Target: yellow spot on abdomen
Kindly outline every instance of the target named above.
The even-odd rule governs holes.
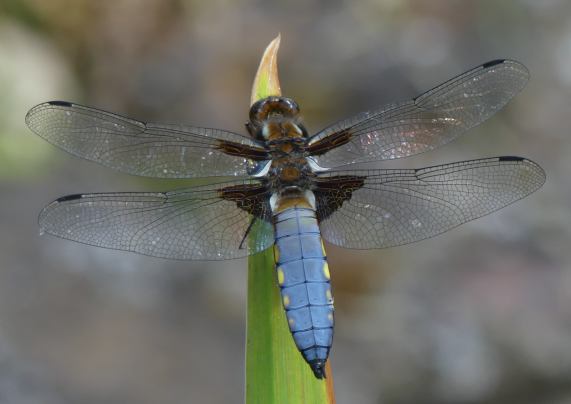
[[[323,273],[326,279],[329,280],[330,278],[330,273],[327,261],[324,261],[323,268]]]
[[[326,292],[326,297],[328,301],[331,301],[332,299],[332,294],[330,289],[327,289]]]
[[[283,303],[284,307],[288,307],[290,303],[290,299],[288,295],[283,295]]]
[[[332,324],[334,319],[334,318],[332,313],[329,313],[328,315],[328,319]]]
[[[323,241],[321,241],[322,252],[324,257],[326,257],[326,253],[325,248]]]
[[[288,322],[291,328],[292,327],[293,327],[295,323],[294,319],[290,318],[289,317]]]
[[[280,254],[279,248],[277,244],[274,244],[274,249],[273,247],[274,253],[274,259],[275,263],[277,263],[279,262]]]
[[[278,283],[280,286],[283,285],[285,278],[285,276],[283,270],[280,268],[277,269]]]

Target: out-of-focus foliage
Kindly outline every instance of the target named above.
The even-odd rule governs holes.
[[[406,99],[480,63],[500,57],[519,59],[532,71],[529,86],[497,116],[447,147],[412,158],[388,163],[384,167],[413,167],[494,155],[524,155],[542,164],[549,180],[538,193],[491,216],[422,243],[381,251],[348,251],[327,246],[337,310],[336,333],[332,357],[337,399],[339,403],[562,403],[571,400],[571,218],[569,107],[571,100],[571,3],[563,0],[479,1],[293,1],[289,2],[157,0],[79,1],[8,0],[0,2],[0,371],[0,399],[17,404],[33,401],[55,403],[99,402],[128,404],[133,403],[240,402],[243,398],[246,261],[219,263],[172,262],[88,247],[37,235],[36,215],[53,197],[78,192],[177,188],[179,183],[134,179],[65,155],[29,132],[23,124],[26,109],[48,99],[67,99],[147,120],[185,123],[241,131],[247,118],[251,81],[260,53],[269,40],[281,31],[280,75],[284,94],[298,100],[311,133],[340,118],[384,103]]]
[[[36,100],[39,94],[45,97],[59,93],[63,96],[74,97],[75,80],[70,68],[55,46],[48,41],[32,33],[24,27],[13,21],[8,21],[0,24],[0,106],[0,178],[19,178],[23,175],[35,175],[41,168],[48,153],[47,149],[28,136],[28,132],[22,124],[22,117]]]

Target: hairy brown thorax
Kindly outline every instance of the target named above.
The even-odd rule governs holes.
[[[297,187],[300,191],[307,188],[307,176],[312,172],[306,159],[308,134],[301,121],[299,105],[293,100],[285,97],[277,97],[273,96],[261,100],[252,105],[250,112],[250,120],[246,126],[250,134],[254,139],[265,142],[272,160],[269,175],[273,187],[277,189],[284,187],[288,188]]]

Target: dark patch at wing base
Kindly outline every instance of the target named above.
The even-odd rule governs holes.
[[[260,219],[268,220],[267,215],[270,211],[268,190],[265,185],[253,184],[242,184],[225,187],[219,190],[219,197],[222,199],[234,202],[241,209]]]
[[[320,221],[327,218],[338,209],[342,206],[344,202],[350,200],[354,191],[362,187],[367,177],[361,176],[340,175],[335,177],[325,178],[320,178],[315,180],[316,187],[313,191],[316,197],[317,213],[317,217]]]
[[[316,156],[321,155],[333,149],[343,145],[347,143],[351,140],[353,135],[350,130],[346,129],[333,134],[309,146],[307,150],[312,156]]]
[[[220,141],[216,148],[221,151],[227,155],[247,158],[252,160],[259,161],[269,160],[271,158],[266,150],[254,148],[247,145],[229,141]]]

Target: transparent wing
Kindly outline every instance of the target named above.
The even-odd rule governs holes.
[[[194,187],[168,193],[111,193],[70,195],[54,201],[43,210],[39,218],[41,230],[56,236],[91,245],[134,252],[159,257],[177,259],[215,260],[237,258],[261,251],[272,245],[274,241],[266,187],[255,181],[235,181]],[[256,214],[256,240],[248,242],[244,238],[253,223],[249,211]]]
[[[493,212],[522,198],[540,188],[545,180],[544,170],[532,161],[517,157],[497,157],[442,165],[414,170],[348,170],[328,172],[319,176],[316,181],[317,212],[323,237],[335,245],[356,249],[382,248],[410,243],[437,235],[466,222]]]
[[[385,106],[337,123],[315,135],[309,141],[309,151],[314,154],[318,164],[324,167],[333,167],[344,164],[401,158],[431,150],[451,141],[464,132],[486,120],[500,109],[525,86],[529,77],[527,68],[518,62],[510,60],[496,60],[477,67],[442,84],[407,102]]]
[[[163,178],[184,178],[210,176],[244,176],[255,166],[254,160],[260,161],[266,159],[266,152],[254,141],[241,135],[220,130],[170,124],[145,123],[96,109],[61,101],[54,101],[38,105],[30,110],[26,117],[26,123],[32,131],[56,146],[75,155],[130,174]]]

